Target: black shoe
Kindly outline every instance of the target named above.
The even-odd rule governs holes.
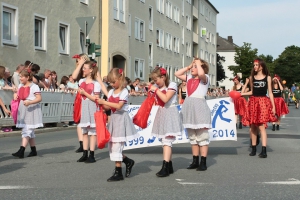
[[[14,156],[20,158],[24,158],[25,147],[21,146],[20,147],[20,148],[17,152],[12,154]]]
[[[90,155],[89,156],[85,162],[86,163],[95,163],[96,161],[94,155],[94,151],[90,151]]]
[[[85,150],[84,149],[82,157],[78,160],[76,161],[79,162],[85,162],[88,158],[88,152],[89,151]]]
[[[201,159],[200,164],[196,171],[203,171],[207,170],[206,161],[206,157],[201,156]]]
[[[157,174],[156,172],[156,176],[160,177],[164,177],[169,176],[169,162],[166,162],[164,159],[163,163],[162,168]]]
[[[266,147],[262,146],[262,150],[260,154],[258,156],[261,158],[267,158]]]
[[[122,173],[122,168],[120,167],[115,167],[115,170],[113,176],[112,176],[108,179],[107,180],[108,182],[112,182],[117,181],[124,180]]]
[[[273,124],[272,129],[272,131],[275,131],[275,124]]]
[[[280,130],[280,128],[278,124],[276,127],[276,130]]]
[[[173,168],[172,161],[169,161],[169,174],[173,174],[174,172]]]
[[[256,146],[252,146],[252,150],[250,154],[248,155],[251,156],[255,156],[256,154]]]
[[[191,164],[186,168],[188,169],[195,169],[199,167],[199,156],[193,156],[193,160]]]
[[[37,153],[36,148],[34,145],[32,148],[31,146],[31,151],[28,155],[27,157],[30,157],[37,156]]]
[[[132,167],[133,167],[135,163],[134,160],[131,159],[127,157],[126,156],[123,160],[123,162],[124,162],[126,166],[126,170],[125,177],[129,177],[129,176],[131,173]]]
[[[240,122],[239,125],[239,129],[242,129],[242,122]]]
[[[83,152],[83,142],[82,141],[78,142],[80,143],[80,147],[74,152],[79,153]]]

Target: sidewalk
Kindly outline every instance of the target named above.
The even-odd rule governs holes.
[[[55,127],[46,127],[35,129],[35,134],[45,133],[50,132],[60,131],[74,129],[76,131],[77,126],[71,126],[65,127],[57,125],[59,126]],[[4,137],[8,137],[21,136],[21,129],[17,131],[8,132],[4,132],[0,131],[0,138]]]

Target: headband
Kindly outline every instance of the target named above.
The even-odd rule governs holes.
[[[92,67],[96,67],[97,65],[97,63],[93,63],[92,66]]]
[[[123,73],[123,69],[119,69],[118,73],[119,71],[119,74],[122,74]]]

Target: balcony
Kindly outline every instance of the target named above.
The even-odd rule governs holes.
[[[199,35],[197,33],[193,32],[193,43],[198,44],[199,42],[198,41]]]
[[[194,5],[193,7],[193,19],[199,19],[198,16],[198,10]]]

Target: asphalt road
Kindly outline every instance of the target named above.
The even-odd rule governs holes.
[[[154,175],[160,170],[162,162],[162,147],[151,147],[125,151],[125,154],[136,162],[131,175],[123,181],[117,182],[109,182],[105,181],[112,175],[114,163],[110,161],[107,148],[95,152],[97,162],[93,164],[77,163],[76,161],[82,155],[74,153],[78,146],[75,129],[63,129],[37,134],[37,143],[38,157],[16,159],[10,154],[19,149],[21,136],[0,137],[0,199],[186,199],[299,199],[300,193],[300,133],[300,110],[296,110],[294,106],[290,106],[290,114],[283,118],[280,131],[272,131],[270,125],[268,129],[268,158],[262,160],[256,156],[252,157],[248,156],[250,151],[249,142],[248,128],[238,129],[238,141],[220,141],[211,143],[207,160],[208,170],[204,172],[185,169],[192,160],[190,144],[173,145],[173,162],[175,173],[165,178],[159,178]],[[25,156],[31,149],[27,147]],[[259,145],[258,152],[262,149]]]

